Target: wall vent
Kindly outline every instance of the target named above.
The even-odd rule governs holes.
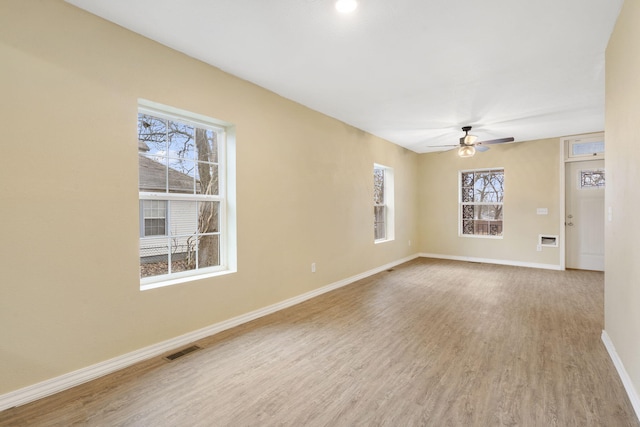
[[[169,361],[173,361],[177,359],[193,352],[201,349],[202,348],[196,345],[195,345],[190,347],[189,347],[177,352],[164,357],[165,359]]]

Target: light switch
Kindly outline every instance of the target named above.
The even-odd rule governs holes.
[[[548,208],[537,208],[537,212],[536,210],[537,215],[548,215]]]

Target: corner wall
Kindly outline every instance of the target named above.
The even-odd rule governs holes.
[[[640,207],[640,135],[639,130],[640,108],[640,23],[640,1],[625,1],[606,51],[606,120],[605,124],[606,146],[606,174],[605,205],[607,210],[611,208],[611,220],[605,223],[605,332],[602,337],[608,336],[619,357],[618,368],[637,413],[640,418],[640,323],[640,229],[635,225]]]
[[[0,237],[0,394],[7,393],[243,315],[407,257],[417,251],[406,242],[417,240],[417,155],[151,41],[58,0],[38,1],[4,0],[0,17],[0,115],[3,119],[0,163]],[[236,127],[238,256],[238,273],[143,292],[139,290],[138,249],[138,175],[136,121],[138,97],[233,123]],[[396,241],[373,244],[373,163],[395,168]],[[315,275],[309,270],[312,261],[318,266]]]

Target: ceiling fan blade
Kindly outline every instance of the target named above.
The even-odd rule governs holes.
[[[460,145],[458,144],[451,144],[447,145],[437,145],[427,147],[429,148],[445,148],[450,149],[458,147],[460,147]]]
[[[484,152],[489,150],[490,148],[491,147],[479,146],[475,146],[476,151],[480,152]]]
[[[476,145],[483,145],[496,144],[512,142],[514,141],[514,137],[509,137],[507,138],[503,138],[485,141],[482,141],[475,144]]]

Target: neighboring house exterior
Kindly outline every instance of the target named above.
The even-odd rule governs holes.
[[[167,231],[170,227],[172,236],[185,236],[173,238],[170,247],[173,260],[184,259],[195,244],[191,237],[197,232],[198,219],[196,215],[196,202],[187,202],[173,203],[169,200],[140,200],[140,259],[142,263],[165,261],[169,249],[166,244]],[[196,193],[199,193],[199,181],[192,176],[172,168],[145,155],[149,148],[144,142],[139,141],[139,192],[166,194],[168,184],[168,192],[193,194],[195,185]]]

